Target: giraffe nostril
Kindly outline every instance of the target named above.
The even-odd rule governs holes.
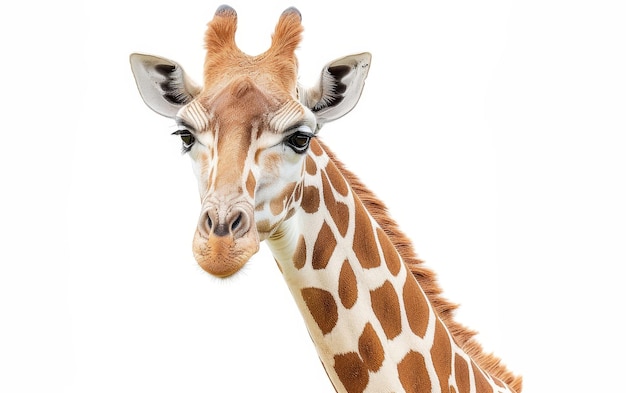
[[[235,206],[229,209],[213,205],[206,209],[200,219],[198,229],[203,237],[208,239],[212,236],[224,237],[225,236],[232,236],[237,239],[245,235],[250,228],[250,214],[246,211],[252,208]]]
[[[234,231],[240,226],[242,218],[242,214],[240,212],[238,215],[231,225],[231,231]]]

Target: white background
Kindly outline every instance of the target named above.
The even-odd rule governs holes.
[[[299,51],[302,82],[313,83],[325,62],[349,54],[369,50],[374,57],[363,97],[354,112],[322,129],[322,138],[383,200],[429,266],[436,271],[447,298],[461,304],[457,319],[476,330],[487,351],[500,355],[513,371],[524,375],[525,392],[596,392],[622,389],[624,343],[623,266],[626,261],[626,141],[626,14],[619,1],[504,1],[386,2],[305,0],[263,2],[231,0],[239,15],[238,44],[244,51],[255,55],[265,50],[280,12],[293,4],[302,12],[305,31]],[[265,245],[241,274],[228,281],[213,280],[196,265],[191,253],[191,241],[199,209],[195,180],[169,120],[152,113],[141,101],[129,68],[128,55],[137,50],[178,60],[196,80],[201,81],[204,30],[220,1],[153,1],[27,2],[2,11],[2,129],[0,147],[0,386],[1,392],[328,392],[332,390],[282,278]]]

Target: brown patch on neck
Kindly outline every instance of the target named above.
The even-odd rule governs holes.
[[[459,355],[455,353],[455,376],[456,382],[458,389],[458,393],[470,393],[470,383],[469,366],[465,359]]]
[[[300,234],[297,245],[296,250],[293,257],[294,266],[298,269],[300,269],[304,267],[306,263],[306,242],[303,236]]]
[[[406,393],[415,393],[431,391],[432,384],[427,369],[425,359],[419,352],[409,351],[407,354],[398,365],[397,368],[401,383]]]
[[[380,287],[370,292],[371,305],[375,315],[381,324],[384,332],[388,339],[391,340],[398,336],[402,330],[402,322],[400,305],[396,290],[392,284],[388,281],[384,281],[386,282]]]
[[[360,336],[358,342],[359,353],[368,369],[374,372],[378,371],[384,362],[385,354],[383,346],[372,325],[368,322]]]
[[[367,368],[361,359],[358,353],[354,352],[347,352],[349,353],[335,355],[334,358],[335,363],[334,368],[341,382],[348,393],[362,393],[365,389],[369,381],[369,374]]]
[[[349,210],[347,205],[336,200],[333,194],[333,190],[323,171],[322,172],[322,191],[327,211],[338,229],[341,236],[344,237],[347,233],[349,222]],[[334,165],[328,165],[327,168],[334,168]],[[334,171],[338,171],[335,168]]]
[[[355,195],[355,227],[362,229],[354,232],[353,246],[354,252],[362,267],[366,269],[378,267],[381,263],[373,228],[366,210],[363,205],[359,203],[358,196]]]
[[[447,390],[449,384],[449,380],[452,373],[452,364],[453,358],[452,349],[452,345],[449,339],[448,333],[440,320],[438,320],[435,325],[435,330],[434,341],[431,350],[431,356],[436,375],[437,375],[442,391]]]
[[[314,269],[325,269],[337,245],[337,241],[331,229],[325,221],[318,233],[318,236],[314,246],[312,260],[312,265]]]
[[[303,195],[302,199],[301,206],[306,213],[315,213],[318,211],[320,204],[320,200],[319,191],[317,187],[311,186],[305,186],[303,190]]]
[[[322,142],[316,139],[320,146],[312,144],[316,149],[323,149],[333,162],[361,201],[389,238],[404,262],[415,277],[439,317],[446,326],[457,344],[475,361],[478,366],[494,377],[504,382],[515,392],[521,392],[522,384],[522,378],[509,371],[499,358],[491,354],[486,354],[481,346],[474,337],[476,333],[454,320],[454,310],[458,307],[441,296],[442,291],[437,283],[435,272],[423,266],[423,262],[417,256],[410,241],[400,229],[395,221],[389,216],[386,206],[351,172],[346,168]]]
[[[323,334],[329,334],[334,328],[338,321],[338,310],[337,305],[331,293],[321,288],[308,287],[301,290],[301,294],[313,318]]]
[[[340,273],[339,279],[338,292],[342,305],[347,309],[352,308],[356,302],[358,297],[358,288],[356,276],[349,263],[347,259],[343,263]]]

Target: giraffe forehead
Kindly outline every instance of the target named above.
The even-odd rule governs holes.
[[[203,105],[207,110],[209,116],[213,117],[220,127],[228,130],[232,128],[239,128],[248,129],[252,125],[266,122],[269,114],[275,110],[276,104],[274,99],[264,92],[248,77],[242,77],[234,80],[218,93],[203,100]]]
[[[177,121],[183,125],[186,126],[199,133],[209,129],[209,125],[211,124],[213,116],[201,105],[199,100],[195,100],[181,108],[177,115]]]
[[[278,133],[286,133],[296,126],[304,125],[310,128],[312,131],[315,130],[315,119],[313,114],[307,110],[298,102],[294,100],[287,100],[281,104],[275,112],[270,116],[269,123],[271,129]]]
[[[266,132],[273,134],[283,134],[300,125],[305,125],[315,131],[315,120],[314,115],[288,94],[264,90],[249,77],[242,77],[235,80],[216,94],[203,93],[197,99],[181,109],[177,116],[187,125],[200,134],[218,129],[223,132],[229,132],[233,129],[242,130],[249,132],[254,127],[259,135]]]

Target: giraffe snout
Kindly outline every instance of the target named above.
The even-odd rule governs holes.
[[[226,277],[236,273],[259,248],[259,238],[254,221],[254,211],[251,204],[242,202],[228,205],[220,204],[206,206],[201,215],[193,242],[193,252],[198,263],[207,272],[218,277]]]
[[[231,209],[225,213],[220,215],[220,209],[210,208],[206,210],[200,220],[199,227],[204,237],[216,236],[220,237],[231,236],[235,239],[242,237],[250,230],[253,220],[248,210],[238,206]]]

